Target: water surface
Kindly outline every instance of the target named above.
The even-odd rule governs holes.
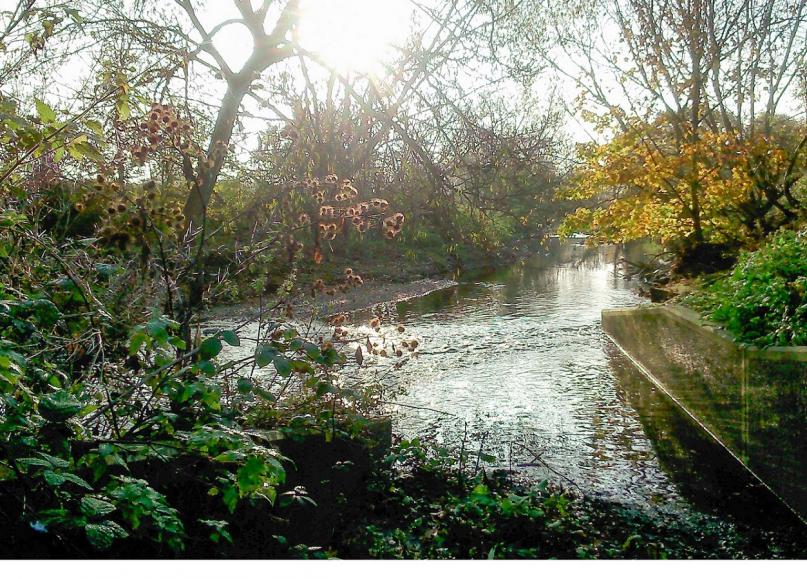
[[[772,505],[770,495],[664,395],[634,369],[601,330],[602,309],[637,305],[646,301],[638,295],[636,283],[625,277],[624,260],[641,261],[641,251],[611,247],[592,249],[580,245],[555,243],[530,262],[389,308],[384,313],[404,325],[422,343],[420,355],[406,364],[405,371],[386,376],[387,387],[405,389],[392,406],[395,431],[406,437],[427,437],[471,452],[495,457],[495,465],[511,468],[530,480],[547,479],[584,493],[639,507],[682,513],[695,510],[720,513],[758,511]]]
[[[554,243],[528,262],[418,298],[354,315],[350,328],[352,336],[368,335],[375,343],[386,337],[386,348],[392,353],[391,343],[416,338],[420,343],[417,356],[410,358],[400,370],[393,367],[402,360],[393,356],[367,361],[360,369],[353,361],[343,370],[344,383],[376,381],[384,385],[396,434],[409,438],[426,438],[469,453],[471,466],[485,466],[485,458],[529,481],[549,480],[575,491],[644,510],[656,510],[676,516],[707,513],[720,523],[738,517],[754,525],[769,520],[781,521],[791,516],[738,463],[638,372],[601,331],[602,309],[637,305],[646,301],[638,295],[636,283],[625,276],[624,261],[642,261],[641,248],[587,248],[581,245]],[[226,349],[224,355],[237,359],[252,352],[260,325],[255,321],[242,329],[243,349]],[[385,321],[379,336],[369,328],[368,318],[380,314]],[[402,336],[394,330],[399,323],[407,329]],[[233,321],[221,320],[229,328]]]

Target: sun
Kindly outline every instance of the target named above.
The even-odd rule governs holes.
[[[409,0],[302,0],[299,26],[300,44],[306,49],[318,55],[330,65],[342,73],[355,72],[368,74],[381,73],[381,62],[392,53],[393,46],[403,42],[407,34],[413,7]]]

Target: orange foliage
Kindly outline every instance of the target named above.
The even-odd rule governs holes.
[[[619,135],[605,145],[584,145],[580,150],[584,166],[561,195],[569,199],[594,201],[594,207],[584,207],[567,217],[561,227],[561,234],[583,231],[590,232],[595,242],[622,242],[646,238],[656,239],[664,243],[691,238],[707,242],[734,242],[755,234],[755,220],[763,217],[767,189],[776,184],[787,171],[790,159],[786,150],[771,140],[762,137],[744,138],[726,132],[701,132],[698,137],[681,139],[660,121]]]

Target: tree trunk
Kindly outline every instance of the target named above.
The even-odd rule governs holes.
[[[193,187],[186,201],[184,212],[189,228],[200,227],[215,186],[226,158],[232,136],[240,105],[248,90],[249,82],[239,76],[229,82],[227,91],[222,101],[208,146],[206,158],[198,164],[197,169],[198,187]]]

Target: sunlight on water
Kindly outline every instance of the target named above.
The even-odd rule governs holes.
[[[464,445],[474,463],[479,452],[495,457],[494,466],[513,469],[518,477],[530,481],[550,480],[592,496],[678,513],[698,511],[745,513],[767,509],[769,499],[729,455],[719,448],[621,355],[600,328],[602,309],[631,306],[645,302],[617,265],[625,257],[635,262],[642,254],[626,256],[614,247],[591,250],[582,246],[553,243],[546,253],[525,264],[406,302],[382,306],[386,324],[405,324],[407,337],[420,341],[419,353],[399,370],[393,370],[396,358],[380,358],[359,368],[351,359],[341,375],[349,382],[379,382],[389,394],[395,433],[407,438],[428,438],[457,449]],[[355,313],[352,334],[374,336],[367,323],[375,312]],[[245,326],[242,336],[257,334],[257,322]],[[236,349],[224,353],[235,359],[246,353]]]
[[[395,415],[397,430],[406,437],[432,435],[441,441],[456,444],[468,422],[470,448],[496,455],[501,465],[539,463],[533,467],[523,467],[533,478],[568,478],[588,492],[652,502],[674,495],[673,487],[660,466],[635,411],[619,397],[600,325],[601,309],[632,305],[642,302],[630,283],[615,273],[613,250],[592,252],[576,245],[555,249],[549,263],[528,264],[483,281],[466,283],[447,291],[398,306],[399,320],[424,343],[421,355],[406,366],[405,393],[397,402],[420,409],[399,407]]]

